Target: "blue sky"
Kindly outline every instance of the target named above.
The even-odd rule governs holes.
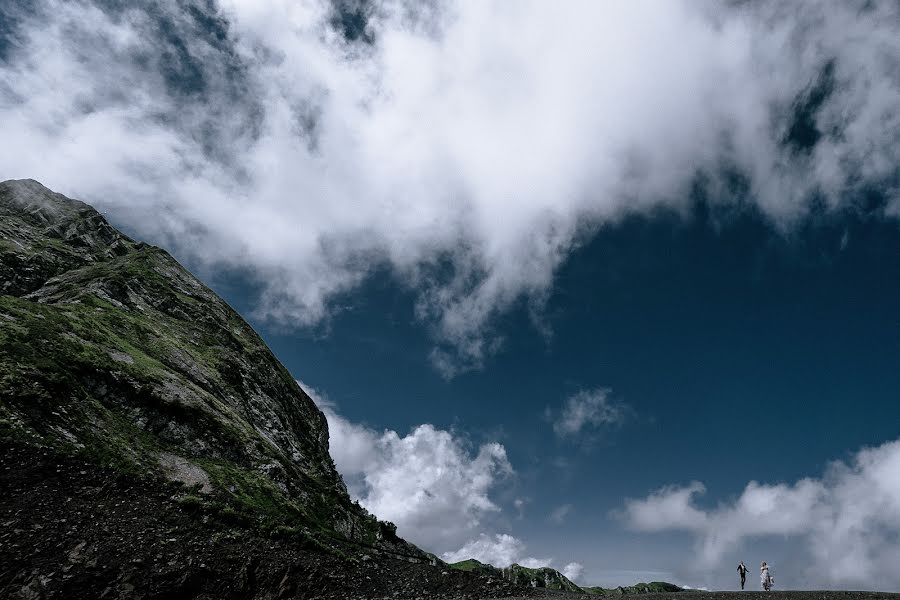
[[[421,422],[454,432],[474,446],[490,441],[502,442],[516,475],[498,482],[492,494],[506,514],[485,531],[512,534],[526,541],[529,551],[554,558],[559,568],[573,560],[589,566],[583,582],[605,584],[669,577],[690,585],[728,585],[731,567],[700,582],[676,557],[694,548],[688,537],[634,533],[611,513],[622,509],[624,499],[642,497],[664,485],[702,481],[709,491],[698,503],[711,507],[739,496],[749,481],[778,484],[821,475],[831,461],[845,459],[863,446],[877,446],[896,439],[900,422],[900,315],[900,231],[895,224],[856,210],[837,215],[812,216],[790,233],[779,232],[753,211],[728,213],[718,225],[701,206],[686,218],[665,213],[630,219],[597,232],[569,257],[556,276],[552,295],[538,317],[521,304],[502,319],[503,346],[482,368],[447,380],[428,363],[429,335],[411,316],[414,300],[385,274],[375,274],[330,322],[326,330],[313,333],[284,330],[250,319],[294,375],[327,394],[344,416],[377,430],[394,429],[403,435]],[[573,394],[607,388],[612,402],[623,407],[622,421],[597,427],[587,424],[573,436],[559,438],[552,421]],[[772,535],[749,543],[736,560],[771,559],[784,552],[784,579],[797,587],[815,586],[803,563],[784,550],[785,540]],[[255,306],[252,288],[225,280],[216,290],[249,315]],[[526,499],[520,519],[515,500]],[[568,505],[560,520],[552,513]]]
[[[900,101],[900,16],[895,1],[706,3],[693,2],[431,2],[347,0],[12,1],[0,4],[0,178],[30,178],[96,206],[124,231],[167,249],[242,312],[322,408],[330,422],[333,455],[354,496],[411,540],[449,560],[473,556],[496,563],[551,564],[581,583],[612,585],[657,578],[703,587],[734,587],[736,561],[773,563],[782,587],[868,587],[899,590],[900,525],[900,227]]]
[[[591,473],[606,479],[618,466],[595,464],[597,456],[612,454],[630,464],[618,477],[622,492],[635,493],[650,478],[690,479],[700,462],[713,468],[729,492],[753,478],[789,479],[804,475],[853,448],[889,440],[897,431],[898,360],[900,280],[900,233],[895,224],[853,216],[833,217],[784,236],[751,215],[738,216],[719,233],[696,216],[687,221],[664,215],[635,219],[602,231],[569,258],[557,275],[552,295],[539,319],[550,335],[535,328],[526,306],[519,306],[502,318],[503,346],[482,369],[447,380],[429,364],[430,338],[412,316],[413,299],[382,273],[366,283],[324,330],[309,334],[256,323],[273,349],[296,376],[328,392],[347,415],[375,426],[404,430],[425,421],[486,436],[503,435],[528,442],[506,447],[518,464],[558,453],[591,467]],[[621,423],[585,446],[556,440],[545,414],[579,391],[610,387],[612,399],[631,408]],[[223,286],[218,289],[247,315],[253,312],[252,289]],[[729,451],[711,453],[709,444]],[[761,415],[768,415],[768,425],[760,427]]]

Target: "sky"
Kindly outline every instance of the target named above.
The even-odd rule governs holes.
[[[769,562],[781,588],[900,588],[900,279],[900,9],[895,2],[592,2],[222,1],[11,0],[0,5],[0,179],[29,178],[94,205],[127,233],[166,248],[247,317],[329,419],[332,455],[352,494],[377,517],[395,522],[401,535],[450,561],[473,557],[495,564],[552,565],[581,584],[611,586],[653,579],[706,588],[735,588],[737,563]]]

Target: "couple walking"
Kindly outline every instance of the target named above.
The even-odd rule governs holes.
[[[762,586],[765,591],[770,591],[774,583],[774,578],[770,575],[767,563],[763,561],[760,568],[760,577]],[[749,570],[742,561],[737,568],[738,573],[740,574],[741,588],[743,590],[745,585],[746,575]]]

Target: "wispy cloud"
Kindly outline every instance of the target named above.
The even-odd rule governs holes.
[[[549,520],[558,524],[563,523],[567,517],[571,512],[573,508],[572,504],[567,504],[569,503],[558,506],[552,510],[549,516]]]
[[[628,500],[620,516],[634,530],[649,532],[680,530],[692,533],[698,540],[699,556],[690,558],[706,567],[717,563],[744,539],[769,536],[784,536],[797,538],[807,543],[809,570],[815,580],[842,587],[859,586],[869,589],[894,589],[900,587],[900,574],[894,566],[900,561],[900,439],[875,448],[859,450],[850,463],[834,462],[821,478],[805,478],[793,483],[766,484],[751,481],[735,501],[711,509],[699,508],[694,500],[706,491],[702,483],[665,487],[642,499]]]
[[[625,419],[626,411],[624,405],[614,402],[611,398],[609,389],[600,388],[592,390],[583,390],[569,397],[559,412],[548,411],[547,415],[552,421],[554,431],[558,437],[576,437],[588,429],[595,430],[600,427],[618,425]]]
[[[233,0],[129,3],[13,0],[0,5],[0,18],[10,25],[0,48],[0,117],[5,141],[0,147],[0,178],[33,177],[69,195],[82,197],[199,266],[242,270],[260,283],[259,315],[287,324],[310,327],[328,320],[336,299],[357,288],[375,268],[385,267],[417,296],[416,316],[434,335],[433,363],[448,377],[479,365],[502,345],[496,317],[523,299],[539,307],[569,250],[598,227],[635,211],[683,207],[689,190],[704,189],[713,203],[752,202],[779,224],[788,225],[816,197],[832,208],[852,202],[855,191],[880,188],[887,212],[900,213],[897,180],[900,9],[892,1],[707,3],[703,2],[411,2],[391,0],[373,6],[363,27],[348,31],[330,3]]]
[[[512,502],[517,512],[516,519],[523,519],[525,515],[525,506],[530,501],[526,498],[517,498]]]

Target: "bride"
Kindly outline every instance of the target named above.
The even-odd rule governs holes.
[[[770,591],[773,586],[774,582],[774,578],[770,575],[769,570],[768,564],[764,560],[761,564],[760,571],[761,582],[762,586],[765,591]]]

